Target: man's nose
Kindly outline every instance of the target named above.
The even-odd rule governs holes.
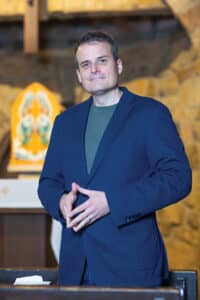
[[[96,73],[98,70],[97,64],[96,63],[92,63],[91,66],[91,71],[92,73]]]

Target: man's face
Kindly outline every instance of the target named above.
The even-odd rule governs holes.
[[[93,95],[102,95],[111,90],[117,87],[118,83],[118,78],[122,71],[122,64],[121,59],[115,60],[111,51],[111,46],[106,42],[98,42],[94,41],[80,45],[77,50],[76,57],[78,65],[77,70],[76,70],[79,82],[80,82],[85,90]]]

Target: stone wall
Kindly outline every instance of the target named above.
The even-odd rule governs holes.
[[[177,204],[161,210],[158,214],[158,218],[167,246],[169,257],[169,263],[172,268],[200,268],[200,204],[199,200],[200,196],[200,57],[191,50],[180,53],[176,59],[169,65],[168,69],[160,73],[159,76],[151,78],[144,78],[128,82],[128,85],[130,89],[144,95],[150,95],[158,99],[169,107],[172,113],[178,129],[184,143],[186,151],[188,155],[193,172],[193,184],[192,193],[185,199]]]
[[[54,43],[63,39],[66,40],[66,49],[61,48],[44,49],[36,56],[26,56],[19,50],[0,48],[1,67],[0,72],[0,119],[1,123],[0,134],[1,139],[9,129],[10,107],[20,90],[33,81],[39,81],[60,95],[63,103],[68,106],[77,101],[81,101],[85,94],[78,86],[74,73],[72,55],[72,47],[77,36],[89,29],[103,29],[112,33],[117,39],[121,46],[121,54],[125,67],[121,82],[136,93],[151,96],[158,99],[169,107],[185,145],[193,171],[193,186],[192,193],[184,200],[159,212],[158,217],[166,244],[169,257],[170,268],[177,268],[200,269],[200,241],[199,237],[200,217],[200,97],[200,58],[199,51],[194,48],[187,35],[176,19],[170,18],[122,18],[105,19],[69,21],[60,25],[54,23],[49,25],[48,31],[42,32],[42,36],[46,39],[46,46],[52,45],[51,39],[55,38]]]

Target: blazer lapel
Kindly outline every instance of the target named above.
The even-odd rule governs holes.
[[[98,148],[97,151],[93,165],[88,179],[88,185],[91,180],[99,168],[104,157],[108,151],[114,140],[120,132],[121,128],[122,130],[124,125],[129,114],[132,109],[135,102],[134,99],[133,94],[130,93],[126,88],[122,88],[123,94],[118,104],[104,133]]]
[[[77,147],[79,147],[80,151],[79,160],[80,158],[80,165],[78,164],[76,164],[80,166],[81,166],[79,176],[82,178],[86,178],[86,180],[88,179],[89,175],[87,169],[86,157],[85,150],[85,134],[87,123],[89,111],[92,103],[92,97],[91,97],[83,103],[82,104],[83,106],[81,110],[79,110],[79,113],[76,119],[76,129],[77,143]]]

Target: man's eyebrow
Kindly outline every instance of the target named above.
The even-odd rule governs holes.
[[[111,56],[108,55],[102,55],[104,56],[100,56],[96,59],[107,58]]]
[[[103,55],[96,58],[97,59],[107,58],[111,56],[110,55]],[[86,64],[84,63],[88,63],[91,61],[89,60],[83,60],[85,61],[81,61],[80,64],[81,65]]]
[[[89,62],[89,60],[83,60],[85,61],[81,61],[80,64],[81,65],[82,65]]]

